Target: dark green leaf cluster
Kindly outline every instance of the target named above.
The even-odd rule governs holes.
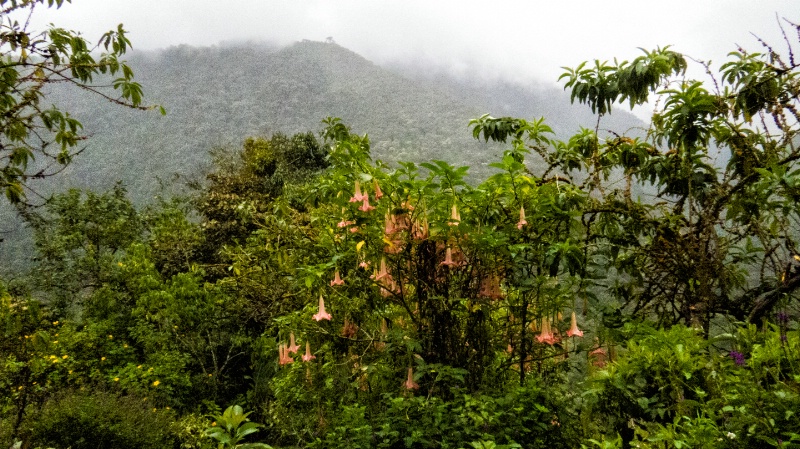
[[[117,104],[137,109],[150,109],[142,105],[142,88],[133,78],[133,72],[121,58],[131,45],[122,26],[103,35],[97,45],[92,45],[77,32],[55,27],[40,32],[28,30],[28,20],[20,24],[14,17],[21,14],[32,13],[38,4],[60,7],[64,0],[5,0],[0,5],[3,9],[0,24],[0,188],[12,204],[24,201],[27,195],[25,189],[29,180],[48,176],[58,172],[71,162],[73,156],[79,152],[78,144],[87,137],[81,134],[82,125],[78,120],[54,106],[47,108],[43,104],[45,86],[55,83],[67,84]],[[97,76],[103,78],[112,77],[111,84],[120,96],[116,96],[94,82]]]

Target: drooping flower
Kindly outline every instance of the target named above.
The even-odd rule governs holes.
[[[315,356],[311,354],[310,347],[310,342],[306,340],[306,349],[305,353],[302,357],[303,362],[308,362],[316,358]]]
[[[355,221],[351,221],[347,220],[344,218],[341,219],[343,220],[338,223],[337,222],[337,227],[342,228],[348,227],[349,226],[355,224]],[[344,217],[346,210],[345,208],[342,208],[342,216]]]
[[[384,231],[387,236],[390,236],[396,233],[397,231],[395,220],[393,216],[388,209],[385,218],[385,229]]]
[[[413,368],[409,366],[408,370],[407,379],[404,383],[404,387],[409,390],[418,389],[419,385],[414,381],[413,376]]]
[[[525,218],[525,214],[524,207],[520,206],[520,217],[518,223],[516,224],[517,228],[521,230],[524,225],[528,224]]]
[[[378,200],[384,196],[381,190],[377,180],[376,178],[373,178],[373,183],[375,190],[375,198]]]
[[[597,367],[602,368],[607,364],[607,353],[605,349],[599,346],[598,348],[589,352],[589,355],[592,360],[592,364]]]
[[[569,330],[567,331],[567,335],[571,337],[574,336],[582,337],[584,332],[580,330],[577,325],[576,315],[574,311],[573,310],[571,317],[571,326]]]
[[[458,212],[456,204],[454,203],[451,210],[451,215],[450,220],[448,223],[449,226],[456,226],[460,223],[461,219],[459,212]]]
[[[293,363],[294,359],[290,356],[285,344],[280,344],[279,347],[279,364],[282,365]]]
[[[445,260],[444,261],[440,263],[440,265],[444,265],[450,267],[457,265],[457,262],[453,261],[452,256],[452,251],[450,247],[447,247],[446,252]]]
[[[480,296],[492,299],[502,299],[503,297],[502,292],[500,288],[500,282],[497,276],[495,275],[483,279],[481,283]]]
[[[299,346],[296,344],[295,339],[294,332],[290,333],[290,342],[288,347],[286,347],[286,354],[293,353],[297,353],[298,349],[299,351]]]
[[[357,179],[355,182],[354,195],[350,198],[349,202],[359,202],[363,201],[364,197],[364,196],[361,191],[360,183]]]
[[[324,300],[322,295],[320,295],[319,302],[319,310],[317,314],[313,315],[313,320],[320,321],[324,319],[330,321],[333,317],[328,313],[326,312],[325,307]]]
[[[364,194],[363,196],[362,205],[358,209],[364,212],[369,212],[375,209],[375,207],[370,205],[369,203],[369,199],[368,194]]]
[[[546,343],[550,345],[555,344],[558,340],[556,336],[552,332],[550,323],[548,318],[543,318],[542,322],[541,331],[540,335],[535,338],[541,343]]]
[[[419,220],[415,220],[412,226],[411,234],[413,239],[417,241],[421,241],[425,240],[429,237],[428,224],[427,218],[426,217],[420,225]]]
[[[335,276],[333,280],[330,283],[331,286],[339,286],[344,285],[344,282],[340,277],[339,269],[337,268],[335,272]]]

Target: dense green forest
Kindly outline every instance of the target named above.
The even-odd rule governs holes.
[[[245,106],[217,96],[213,107],[188,94],[164,118],[190,108],[208,109],[259,128],[238,137],[242,144],[197,149],[188,137],[217,131],[139,127],[142,139],[116,138],[119,169],[134,177],[106,185],[55,189],[44,204],[32,208],[28,159],[49,154],[48,134],[59,149],[53,157],[65,176],[76,170],[85,136],[70,114],[36,107],[38,101],[60,93],[40,93],[50,70],[71,63],[76,86],[115,68],[122,74],[116,108],[149,122],[142,94],[183,88],[129,74],[115,59],[125,53],[125,34],[120,26],[97,58],[70,34],[50,34],[68,58],[52,60],[53,50],[27,62],[25,54],[9,52],[0,76],[16,88],[2,90],[2,189],[31,233],[36,256],[26,273],[0,279],[0,443],[25,448],[235,448],[276,447],[357,448],[703,448],[800,447],[800,249],[800,165],[800,65],[788,37],[784,48],[764,46],[756,53],[737,48],[706,83],[686,78],[688,58],[666,47],[644,52],[631,61],[582,63],[560,77],[570,97],[594,122],[575,130],[549,118],[525,119],[476,113],[453,142],[470,139],[497,155],[479,168],[475,159],[446,161],[425,120],[394,123],[377,145],[368,129],[355,131],[351,124],[394,121],[407,106],[430,112],[442,97],[409,97],[379,90],[375,78],[389,76],[374,66],[347,88],[330,76],[329,81],[348,98],[380,96],[388,115],[373,112],[339,118],[287,117],[301,109],[278,108],[273,124],[243,113]],[[180,170],[182,187],[154,191],[136,184],[136,176],[186,163],[166,157],[123,159],[145,140],[210,155],[206,171]],[[335,45],[307,42],[275,51],[289,73],[324,72],[337,64],[307,58],[311,48],[319,57],[363,59]],[[299,101],[298,90],[326,102],[303,78],[263,77],[264,87],[278,101]],[[661,98],[648,130],[634,129],[614,116],[623,108],[654,100]],[[158,55],[152,74],[166,73],[210,51],[181,47]],[[247,50],[217,49],[211,58],[247,59]],[[27,48],[19,30],[3,30],[3,41]],[[784,21],[785,35],[800,37],[800,26]],[[200,74],[187,85],[212,85],[213,78]],[[416,134],[427,134],[429,147],[412,147]],[[101,158],[92,158],[98,177],[108,176]],[[318,106],[337,114],[338,102]],[[88,90],[82,97],[110,94]]]
[[[457,166],[470,165],[470,182],[476,183],[490,172],[488,164],[503,154],[503,146],[472,139],[468,132],[467,121],[488,111],[510,116],[529,117],[547,115],[555,131],[565,135],[581,126],[592,127],[597,117],[590,110],[571,105],[566,94],[558,89],[523,86],[496,81],[462,80],[441,76],[434,80],[418,78],[428,71],[401,67],[381,68],[337,44],[305,41],[281,48],[265,45],[200,48],[185,46],[129,54],[128,63],[136,69],[136,80],[147,88],[147,100],[164,106],[169,113],[164,116],[122,108],[102,98],[86,96],[82,89],[62,84],[47,85],[47,101],[62,106],[80,121],[89,139],[80,142],[81,154],[56,177],[31,180],[30,187],[44,196],[71,187],[102,191],[122,180],[135,204],[144,205],[156,195],[167,196],[182,192],[187,182],[204,176],[211,164],[210,150],[239,147],[248,136],[267,137],[277,132],[289,135],[319,129],[322,117],[338,116],[359,133],[369,133],[373,155],[391,164],[401,161],[424,162],[432,154]],[[12,262],[0,265],[0,274],[18,274],[14,267],[28,267],[33,253],[31,234],[12,208],[0,203],[0,232],[7,242],[0,246],[0,259]],[[616,114],[607,125],[615,129],[644,128],[644,124],[628,114]]]

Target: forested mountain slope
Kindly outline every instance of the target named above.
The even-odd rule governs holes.
[[[57,183],[75,183],[85,187],[107,186],[121,178],[135,195],[151,191],[155,177],[167,178],[174,173],[190,173],[207,159],[208,150],[216,146],[239,145],[246,136],[320,130],[320,120],[327,116],[341,117],[354,131],[371,135],[374,156],[388,161],[442,159],[458,165],[469,165],[478,169],[501,152],[500,148],[473,140],[467,126],[468,121],[485,113],[526,117],[545,116],[556,131],[574,132],[580,125],[594,127],[594,118],[582,108],[570,106],[567,95],[555,89],[533,89],[501,82],[461,82],[441,76],[429,81],[425,67],[415,68],[416,76],[406,70],[399,73],[376,66],[360,56],[335,44],[305,41],[280,49],[265,46],[196,48],[185,46],[134,55],[130,61],[150,101],[165,106],[167,115],[137,113],[102,103],[97,99],[64,91],[54,92],[55,101],[68,107],[82,120],[90,137],[87,151]],[[633,126],[641,124],[632,115],[614,114]]]
[[[411,64],[384,69],[337,44],[305,41],[282,48],[260,45],[197,48],[188,46],[172,47],[160,51],[133,53],[128,59],[145,91],[147,102],[165,106],[168,115],[129,110],[57,84],[46,99],[64,108],[83,123],[86,135],[85,150],[62,174],[32,185],[45,195],[71,187],[105,190],[121,180],[139,203],[162,191],[160,185],[170,185],[175,174],[198,178],[209,160],[209,150],[215,147],[238,147],[247,136],[267,136],[275,132],[290,133],[321,130],[321,120],[328,116],[339,117],[357,133],[370,135],[374,157],[388,161],[441,159],[457,165],[470,165],[472,174],[486,174],[486,165],[502,153],[503,146],[474,140],[467,125],[469,120],[486,113],[531,118],[544,116],[561,138],[572,134],[579,126],[594,127],[596,119],[582,107],[570,105],[568,95],[555,88],[539,88],[498,81],[455,79],[439,69]],[[29,251],[20,250],[21,228],[10,219],[13,213],[5,209],[3,230],[6,243],[0,244],[0,259],[7,268]],[[617,111],[606,122],[616,130],[643,125],[634,116]]]

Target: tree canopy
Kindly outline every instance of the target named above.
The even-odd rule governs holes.
[[[507,148],[481,183],[468,183],[469,168],[438,160],[390,165],[372,157],[370,136],[357,134],[338,118],[325,118],[322,132],[247,139],[237,151],[220,152],[193,196],[136,208],[119,185],[105,193],[69,191],[58,194],[29,221],[35,228],[39,260],[31,282],[0,285],[0,435],[47,447],[86,447],[84,435],[122,447],[206,447],[212,437],[220,447],[253,447],[251,433],[283,447],[437,448],[668,447],[798,447],[800,443],[800,241],[800,148],[800,71],[790,44],[786,59],[766,44],[762,54],[736,50],[708,83],[686,78],[687,57],[664,47],[627,62],[581,64],[563,75],[574,99],[599,112],[597,126],[559,137],[544,119],[483,116],[470,121],[473,138],[503,142]],[[657,95],[661,101],[647,131],[603,129],[604,119],[616,104],[643,105]]]
[[[26,199],[29,180],[53,175],[64,168],[80,150],[80,144],[85,138],[80,121],[55,105],[49,106],[44,102],[48,85],[59,83],[67,84],[125,107],[144,109],[141,86],[133,80],[133,70],[120,58],[132,47],[122,25],[102,35],[96,44],[90,43],[80,33],[53,26],[45,30],[33,30],[29,28],[30,18],[38,7],[60,8],[66,0],[1,0],[0,5],[0,188],[11,203],[18,203]]]

